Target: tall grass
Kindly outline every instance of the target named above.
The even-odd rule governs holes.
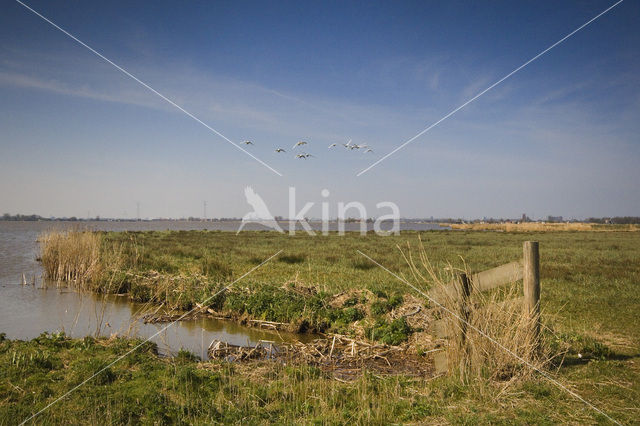
[[[41,256],[46,278],[58,282],[70,282],[81,286],[98,280],[102,271],[101,254],[101,236],[95,232],[71,230],[62,232],[54,231],[43,234],[39,237],[41,252]]]
[[[435,316],[441,318],[445,325],[447,359],[449,371],[466,382],[477,379],[506,380],[527,377],[537,369],[545,368],[553,358],[548,345],[532,325],[536,318],[532,318],[525,312],[523,300],[518,284],[514,283],[489,292],[482,293],[473,288],[473,282],[468,283],[471,287],[468,299],[463,303],[460,274],[472,275],[468,269],[457,269],[450,266],[439,272],[430,261],[423,246],[420,245],[417,262],[410,256],[406,256],[414,276],[442,296],[438,301],[443,307],[437,307]],[[445,290],[452,282],[459,286],[458,292],[453,293]]]

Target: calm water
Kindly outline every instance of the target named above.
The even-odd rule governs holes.
[[[116,231],[175,230],[211,230],[234,231],[238,228],[238,222],[180,222],[176,221],[138,222],[84,222],[80,224],[68,222],[0,222],[0,331],[12,339],[32,339],[44,331],[51,332],[63,331],[68,335],[75,337],[100,334],[107,337],[114,333],[145,338],[152,336],[168,324],[144,324],[136,318],[142,306],[128,301],[126,297],[94,295],[51,286],[43,288],[41,265],[35,260],[38,254],[37,236],[48,230],[62,230],[80,226],[95,230]],[[310,337],[265,331],[241,326],[233,322],[209,319],[177,322],[151,340],[157,343],[161,353],[171,353],[183,348],[201,356],[205,353],[209,343],[215,339],[238,345],[253,345],[260,340],[289,341]],[[437,225],[423,223],[403,224],[402,228],[419,230],[438,229]],[[29,283],[35,279],[36,285],[21,286],[23,273]],[[351,223],[346,225],[346,230],[358,230],[360,225]],[[260,225],[249,224],[245,229],[261,229]],[[314,228],[319,229],[319,224],[311,224]]]

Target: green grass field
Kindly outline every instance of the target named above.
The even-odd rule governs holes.
[[[420,239],[432,263],[438,268],[467,266],[470,271],[480,271],[520,258],[523,240],[540,241],[543,321],[554,331],[553,339],[569,347],[563,364],[549,374],[621,423],[637,423],[640,413],[640,234],[634,232],[570,232],[516,233],[464,231],[408,232],[392,237],[371,235],[290,236],[264,232],[231,233],[194,232],[103,233],[103,252],[119,253],[118,269],[104,272],[91,288],[112,292],[128,292],[133,299],[191,307],[282,249],[281,254],[234,285],[227,294],[207,302],[210,306],[238,318],[254,318],[293,323],[297,327],[349,334],[363,325],[388,321],[389,311],[413,294],[410,288],[357,253],[359,249],[389,269],[412,280],[410,270],[397,245],[417,255]],[[464,384],[454,377],[418,378],[403,376],[382,377],[367,372],[352,382],[344,383],[311,366],[286,366],[271,362],[233,365],[216,361],[201,363],[184,354],[175,359],[161,359],[147,346],[144,350],[130,356],[47,411],[36,421],[50,423],[168,423],[175,422],[200,423],[223,422],[252,423],[407,423],[416,422],[467,423],[608,423],[606,418],[545,379],[535,375],[523,380],[499,381],[476,379]],[[69,340],[59,336],[47,336],[30,342],[0,341],[0,423],[9,424],[46,405],[134,344],[130,341]],[[358,294],[357,301],[347,298],[341,306],[329,303],[338,293]],[[411,330],[395,339],[401,341],[411,336]],[[384,342],[385,332],[373,336]]]
[[[127,256],[126,268],[131,268],[137,275],[153,269],[168,276],[181,274],[189,279],[191,285],[182,292],[180,301],[186,309],[210,296],[210,290],[227,284],[282,249],[281,254],[239,282],[231,289],[230,294],[242,294],[244,300],[247,293],[275,297],[292,293],[286,291],[287,283],[316,288],[320,294],[332,295],[344,291],[365,289],[385,298],[413,293],[410,288],[359,254],[360,250],[393,272],[412,280],[410,270],[398,247],[416,254],[421,242],[434,266],[443,268],[449,265],[478,272],[522,257],[522,242],[526,240],[540,241],[542,309],[558,328],[584,333],[608,334],[610,339],[637,343],[640,336],[640,316],[635,313],[640,304],[640,232],[564,232],[542,233],[444,232],[406,232],[399,236],[385,237],[370,234],[365,237],[356,234],[309,237],[305,235],[290,236],[265,232],[248,233],[200,232],[178,232],[114,233],[105,235],[107,239],[125,244]],[[253,309],[255,317],[275,321],[297,319],[302,312],[293,307],[290,312],[272,312],[258,308]],[[133,289],[143,299],[151,293],[135,287],[144,283],[133,278],[126,282],[127,290]],[[234,300],[226,306],[239,311],[252,308]],[[221,307],[219,299],[214,302],[214,307]]]

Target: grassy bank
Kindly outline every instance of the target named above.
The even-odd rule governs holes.
[[[535,377],[517,382],[476,381],[463,386],[453,378],[444,377],[428,380],[401,376],[383,377],[365,374],[348,383],[334,380],[317,368],[300,365],[286,365],[269,362],[238,364],[215,362],[200,363],[184,352],[172,359],[158,358],[152,343],[144,346],[45,411],[37,419],[37,424],[166,424],[185,423],[194,424],[229,423],[259,424],[270,423],[323,423],[374,424],[426,422],[435,423],[523,423],[536,424],[605,422],[604,418],[544,380]],[[0,424],[14,424],[25,419],[139,343],[123,339],[97,340],[90,338],[71,340],[59,335],[44,335],[29,342],[0,340]],[[627,370],[622,360],[601,360],[569,368],[561,380],[571,380],[572,389],[598,404],[619,421],[632,423],[638,413],[627,407],[637,407],[640,375],[637,369]]]
[[[317,329],[395,344],[414,339],[424,331],[399,315],[408,303],[423,302],[406,286],[356,253],[359,249],[389,269],[426,289],[430,281],[416,282],[398,247],[415,254],[421,244],[437,272],[452,267],[480,271],[520,258],[523,240],[540,240],[543,317],[549,344],[568,350],[562,363],[554,363],[549,373],[621,422],[632,422],[639,414],[640,298],[640,234],[633,232],[477,232],[469,231],[408,232],[390,238],[373,235],[290,236],[265,232],[230,233],[203,231],[180,232],[100,233],[100,273],[82,284],[99,291],[126,293],[133,299],[188,309],[204,301],[215,292],[283,248],[284,252],[233,286],[230,291],[206,303],[212,310],[239,319],[254,318],[287,323],[300,330]],[[597,422],[605,419],[568,394],[535,375],[516,380],[484,376],[462,383],[454,378],[417,379],[404,376],[382,377],[366,374],[353,383],[340,383],[309,367],[285,367],[271,363],[231,366],[212,362],[198,368],[198,374],[216,374],[237,394],[220,391],[214,399],[222,404],[237,398],[250,421],[286,421],[322,419],[338,422],[434,421],[451,422]],[[175,402],[187,422],[206,421],[234,410],[205,404],[194,407],[168,387],[163,398]],[[176,362],[157,359],[148,354],[154,370]],[[6,342],[15,351],[41,343]],[[99,346],[107,358],[115,353],[111,343]],[[125,379],[104,386],[127,386]],[[53,395],[71,385],[60,383]],[[162,379],[165,386],[178,379],[169,377]],[[116,409],[103,405],[92,409],[100,411]],[[252,376],[254,370],[265,373],[259,379]],[[236,417],[218,418],[239,421]]]

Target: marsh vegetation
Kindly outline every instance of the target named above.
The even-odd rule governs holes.
[[[132,299],[187,309],[201,305],[240,321],[256,319],[283,323],[298,331],[320,330],[380,344],[407,345],[429,364],[428,331],[419,324],[431,307],[408,287],[378,267],[370,267],[356,250],[360,250],[397,274],[426,289],[455,269],[478,271],[519,259],[523,240],[540,240],[545,356],[537,358],[549,374],[621,422],[630,422],[637,417],[639,386],[640,320],[636,314],[640,303],[640,234],[633,232],[404,232],[395,238],[372,235],[286,236],[267,232],[230,233],[194,231],[176,232],[100,233],[100,273],[87,281],[87,287],[96,291],[127,293]],[[263,361],[235,364],[214,360],[202,363],[185,354],[175,359],[159,359],[151,346],[111,367],[109,377],[90,383],[82,394],[74,394],[50,410],[43,419],[61,423],[69,412],[81,424],[97,418],[158,423],[176,421],[195,422],[244,421],[385,423],[390,421],[483,422],[601,422],[605,418],[486,343],[481,336],[475,336],[463,373],[437,377],[404,373],[389,375],[366,371],[346,381],[314,365]],[[44,336],[31,342],[2,341],[0,351],[3,378],[1,388],[0,418],[18,417],[46,404],[133,343],[125,340],[70,340],[62,336]],[[484,331],[503,338],[504,345],[526,352],[528,335],[519,333],[517,310],[479,310],[474,321]],[[431,279],[417,280],[399,248],[416,254],[420,249],[420,240],[435,274]],[[206,298],[281,249],[283,253],[211,301]],[[520,294],[516,286],[486,297],[491,301]],[[516,324],[511,328],[489,329],[488,324]],[[140,403],[134,407],[127,402],[133,393]],[[420,314],[405,316],[419,305]]]

